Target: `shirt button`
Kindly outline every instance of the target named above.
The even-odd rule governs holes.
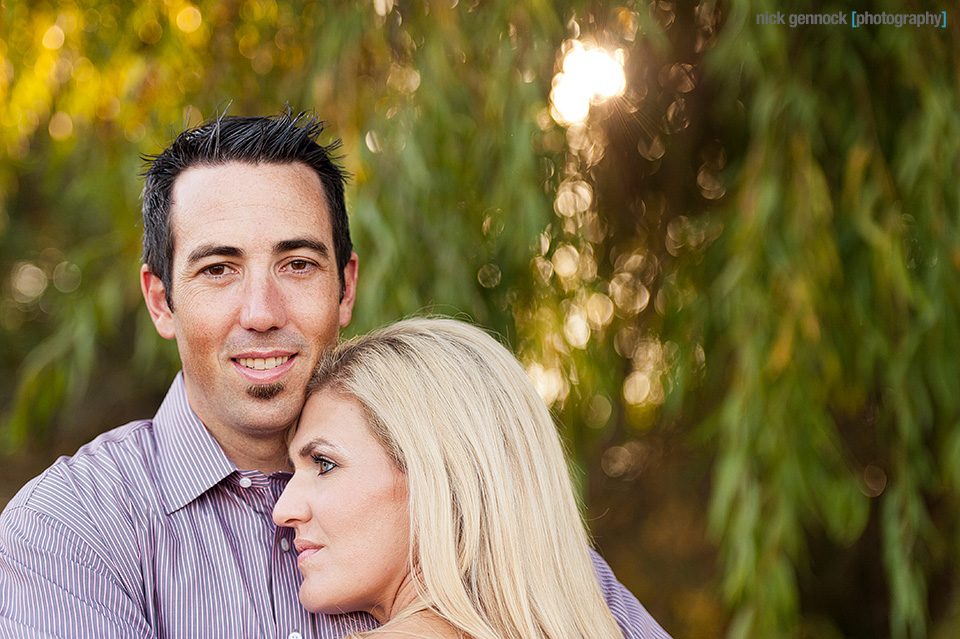
[[[289,634],[287,639],[302,639],[302,634],[296,631],[294,631]]]
[[[251,487],[252,483],[252,480],[247,477],[242,477],[239,481],[239,485],[243,488],[247,488]]]
[[[280,541],[280,547],[283,552],[288,552],[290,548],[290,544],[288,540],[289,539],[283,538]]]

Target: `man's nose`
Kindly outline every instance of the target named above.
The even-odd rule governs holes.
[[[270,275],[250,275],[245,283],[240,318],[240,323],[243,328],[254,331],[263,332],[282,327],[286,323],[284,299],[278,284]]]

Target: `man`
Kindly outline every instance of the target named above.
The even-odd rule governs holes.
[[[308,378],[323,349],[336,342],[340,328],[350,322],[357,284],[357,256],[352,251],[343,196],[344,175],[330,157],[336,147],[316,144],[323,125],[302,114],[260,118],[224,117],[185,132],[153,160],[146,174],[143,198],[144,250],[140,288],[159,335],[176,340],[183,367],[154,419],[134,422],[101,435],[71,458],[62,458],[21,490],[0,516],[0,638],[261,638],[343,637],[353,629],[373,627],[368,617],[310,615],[296,601],[299,581],[291,530],[273,525],[271,511],[289,476],[284,432],[298,418]],[[596,556],[598,575],[612,610],[629,638],[667,636]]]

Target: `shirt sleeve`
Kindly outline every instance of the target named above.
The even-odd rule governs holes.
[[[0,516],[0,639],[151,639],[155,637],[143,613],[142,593],[132,593],[123,586],[115,571],[111,569],[109,555],[89,538],[62,521],[53,518],[26,505],[5,509]]]
[[[608,564],[596,552],[591,549],[590,553],[601,589],[605,599],[617,623],[626,639],[671,639],[670,637],[633,595],[617,580]]]

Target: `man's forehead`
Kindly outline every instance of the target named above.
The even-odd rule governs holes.
[[[191,167],[180,174],[174,183],[170,211],[170,223],[176,245],[219,242],[228,238],[211,235],[235,236],[239,239],[261,239],[269,243],[297,237],[309,237],[330,245],[332,232],[327,204],[319,177],[308,167],[299,163],[277,164],[259,164],[230,162],[222,164],[208,164]]]
[[[238,161],[212,163],[206,162],[188,167],[178,174],[172,185],[171,196],[173,205],[189,196],[224,197],[235,193],[238,188],[263,182],[275,183],[282,180],[287,187],[299,191],[301,196],[307,198],[319,196],[325,202],[325,190],[317,172],[301,162],[271,163],[258,163]]]

